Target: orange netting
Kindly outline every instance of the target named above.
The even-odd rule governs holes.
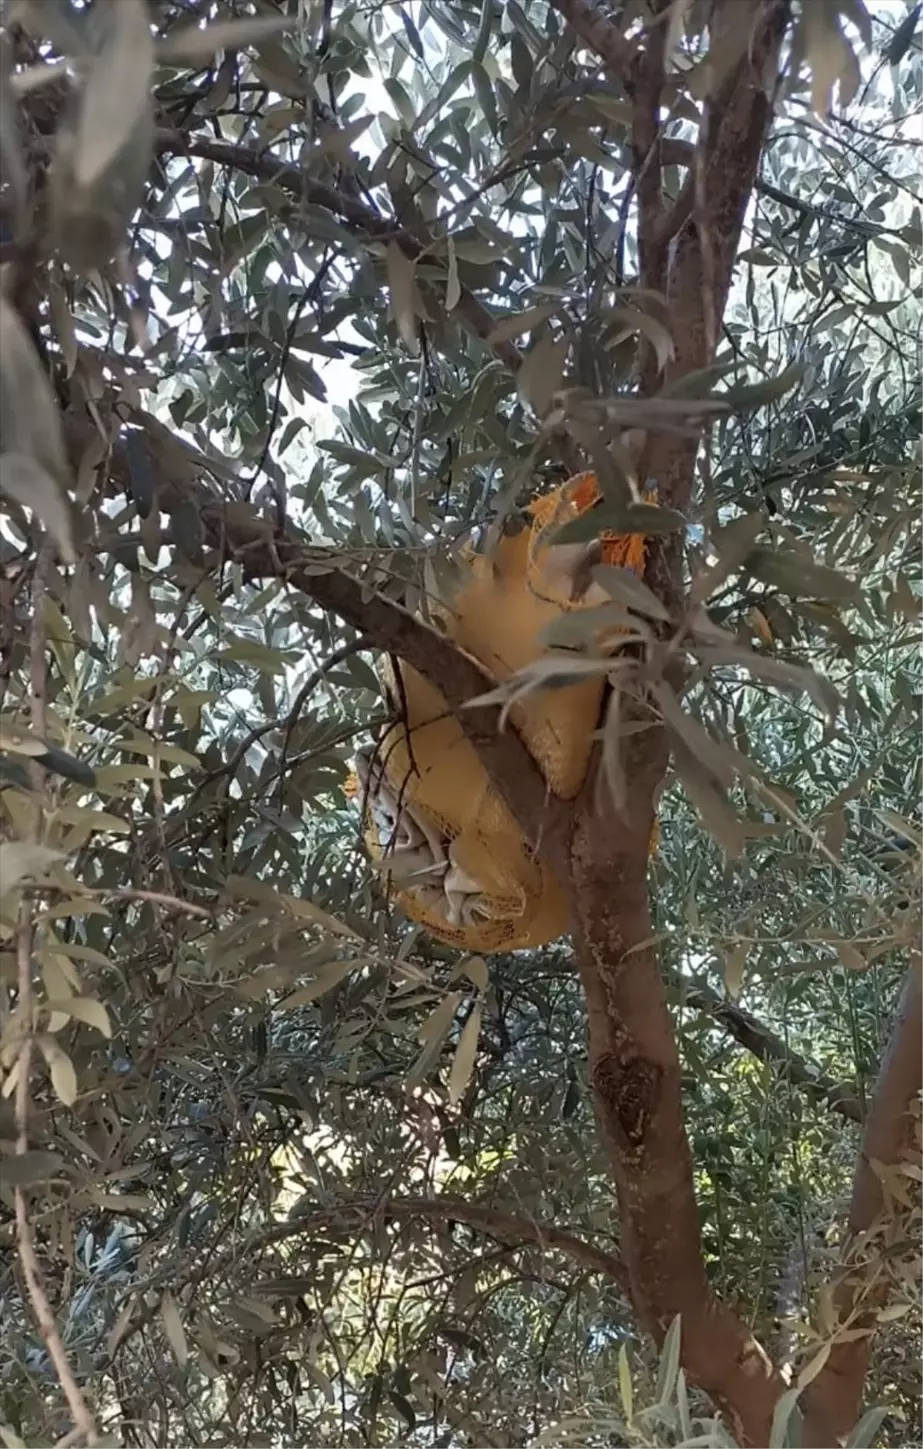
[[[542,945],[567,928],[566,902],[559,884],[532,852],[440,693],[410,667],[400,666],[405,717],[386,730],[373,753],[365,752],[357,762],[363,790],[365,839],[372,857],[381,862],[403,911],[439,938],[469,951],[488,952]],[[500,683],[545,653],[542,633],[563,612],[588,607],[596,600],[586,592],[574,598],[574,547],[552,543],[556,530],[594,505],[600,497],[595,474],[582,474],[530,505],[531,527],[501,539],[491,554],[468,557],[468,576],[443,616],[447,634]],[[585,777],[601,707],[605,679],[602,674],[559,688],[528,693],[511,708],[511,718],[554,794],[572,799]],[[643,536],[601,535],[603,561],[642,572],[647,552]]]

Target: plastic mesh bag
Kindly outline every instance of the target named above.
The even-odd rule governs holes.
[[[404,717],[385,731],[374,750],[361,752],[356,761],[369,854],[380,864],[402,909],[441,941],[483,954],[546,944],[567,929],[567,903],[556,880],[532,852],[441,694],[415,671],[402,665],[400,691]],[[517,534],[503,537],[491,554],[469,555],[467,576],[443,618],[448,636],[473,657],[496,682],[504,680],[542,655],[541,632],[564,612],[589,607],[595,600],[587,592],[573,598],[573,550],[554,545],[553,534],[565,523],[593,506],[599,497],[595,474],[582,474],[530,505],[531,524]],[[584,781],[600,712],[604,683],[600,676],[563,687],[530,693],[512,707],[511,718],[554,794],[572,799]],[[643,537],[601,535],[602,560],[642,572],[646,556]]]

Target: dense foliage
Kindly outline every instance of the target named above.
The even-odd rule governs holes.
[[[619,1251],[619,1220],[585,1082],[585,1006],[566,939],[544,950],[468,960],[407,925],[366,860],[348,779],[354,752],[385,716],[370,643],[279,573],[251,582],[246,556],[210,532],[191,483],[206,478],[228,503],[296,533],[328,565],[377,566],[412,609],[447,589],[462,544],[568,471],[553,430],[538,422],[562,380],[592,397],[630,392],[640,348],[669,351],[671,318],[657,300],[639,296],[627,101],[543,0],[310,5],[188,0],[152,3],[154,56],[133,5],[8,4],[3,54],[0,615],[0,998],[5,1084],[0,1109],[0,1419],[5,1442],[54,1442],[73,1427],[21,1254],[16,1202],[27,1203],[34,1254],[75,1380],[111,1442],[137,1444],[521,1444],[571,1428],[582,1442],[679,1442],[688,1427],[627,1421],[626,1366],[638,1406],[655,1401],[656,1364],[611,1266]],[[716,530],[761,523],[712,590],[708,612],[748,657],[696,675],[683,708],[750,765],[719,797],[687,766],[667,779],[651,876],[655,921],[680,1050],[705,1254],[714,1283],[782,1359],[807,1364],[825,1344],[825,1294],[870,1088],[877,1074],[919,913],[920,633],[919,109],[923,84],[915,12],[881,2],[860,37],[861,6],[821,4],[860,55],[861,73],[827,117],[816,43],[804,25],[747,220],[711,388],[737,398],[707,425],[688,536],[690,559],[709,557]],[[916,1263],[901,1246],[867,1397],[887,1407],[886,1442],[914,1440],[920,1391]],[[688,139],[705,42],[697,6],[673,6],[670,139]],[[23,971],[39,1022],[24,1056]],[[60,55],[81,59],[81,86],[54,65]],[[569,442],[598,449],[593,417]],[[642,6],[610,6],[627,30]]]

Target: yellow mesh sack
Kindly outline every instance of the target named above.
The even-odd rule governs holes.
[[[360,756],[360,778],[366,800],[364,834],[372,858],[382,861],[396,899],[409,917],[421,923],[439,939],[469,951],[490,952],[541,944],[560,935],[566,926],[566,906],[554,880],[528,849],[514,818],[492,786],[474,750],[440,694],[413,669],[401,667],[405,719],[387,730],[377,745],[370,772]]]
[[[485,953],[542,945],[560,935],[567,927],[566,901],[556,880],[533,854],[441,694],[415,671],[401,665],[400,697],[406,717],[387,729],[373,752],[362,752],[357,762],[362,788],[365,838],[371,857],[380,863],[403,910],[439,939],[469,951]],[[503,537],[490,555],[471,555],[466,561],[468,577],[443,615],[447,634],[499,683],[541,656],[541,632],[563,612],[590,606],[592,595],[572,598],[574,551],[551,542],[556,529],[593,506],[600,496],[594,474],[583,474],[531,505],[531,525],[516,535]],[[604,685],[602,676],[554,690],[531,693],[513,707],[511,717],[555,796],[572,799],[584,780],[599,716]],[[645,564],[644,538],[601,535],[602,559],[640,572]]]

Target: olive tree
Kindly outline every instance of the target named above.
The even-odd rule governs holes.
[[[920,1124],[918,274],[921,232],[910,118],[920,102],[918,12],[845,0],[708,0],[353,3],[7,0],[3,37],[0,682],[3,695],[0,878],[5,1357],[0,1376],[3,1438],[96,1442],[523,1442],[545,1434],[591,1442],[870,1443],[886,1409],[861,1417],[866,1378],[892,1410],[913,1403]],[[527,846],[565,891],[569,931],[558,942],[485,959],[449,949],[408,922],[364,852],[347,778],[357,747],[380,736],[391,706],[375,664],[413,668],[444,698]],[[632,630],[616,662],[579,623],[528,677],[499,682],[440,627],[432,607],[472,545],[484,552],[527,501],[589,469],[602,494],[582,533],[645,536],[644,580],[599,574]],[[512,692],[565,684],[574,652],[606,689],[589,770],[575,799],[556,797],[507,712]]]

